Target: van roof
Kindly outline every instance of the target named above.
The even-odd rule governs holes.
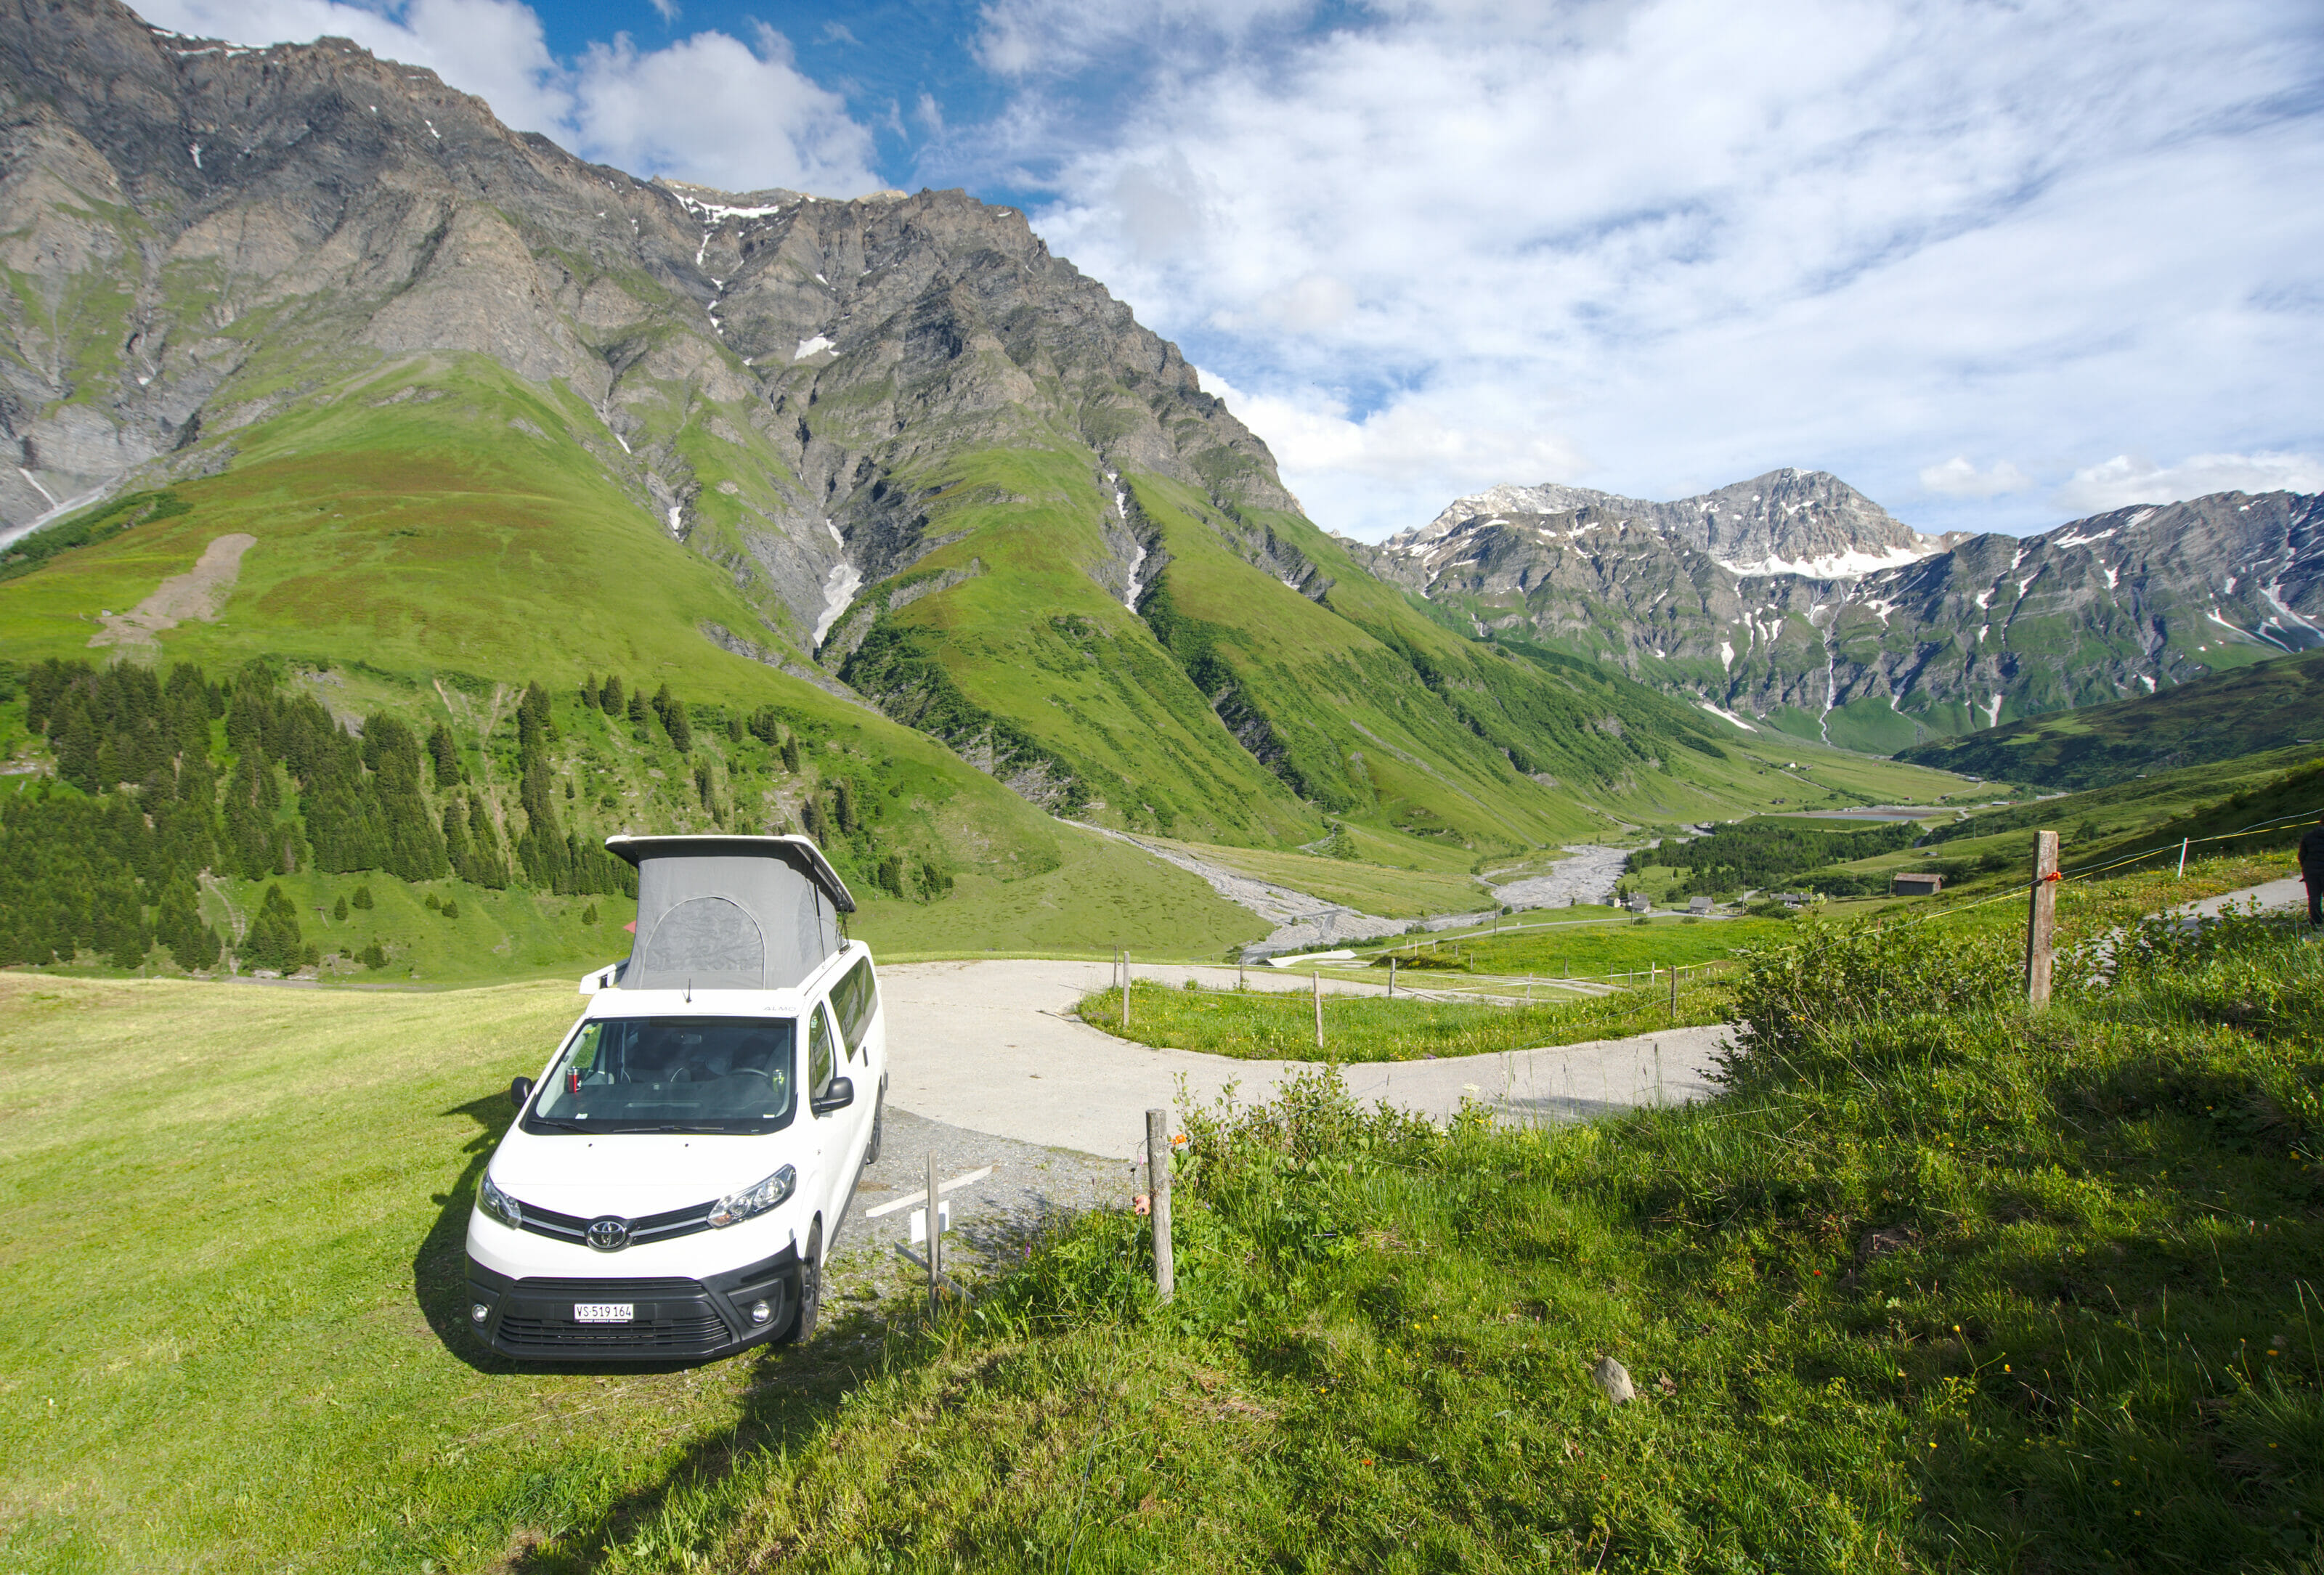
[[[676,835],[608,838],[606,849],[639,870],[639,915],[631,958],[620,975],[622,989],[783,990],[796,986],[839,948],[835,915],[855,911],[853,898],[815,843],[802,836]]]

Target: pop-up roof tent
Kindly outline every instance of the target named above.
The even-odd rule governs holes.
[[[606,848],[639,870],[639,907],[632,952],[619,977],[622,989],[781,989],[797,985],[839,948],[835,914],[855,911],[855,901],[815,843],[802,836],[669,835],[608,838]]]

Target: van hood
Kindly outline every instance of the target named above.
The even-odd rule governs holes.
[[[782,1141],[782,1135],[622,1134],[535,1134],[512,1129],[488,1166],[494,1183],[521,1203],[586,1218],[606,1214],[631,1218],[710,1202],[757,1183],[786,1163],[798,1164],[797,1144]]]

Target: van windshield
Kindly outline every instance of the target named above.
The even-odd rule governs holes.
[[[534,1101],[523,1122],[526,1131],[686,1131],[762,1134],[787,1126],[795,1111],[795,1020],[788,1018],[643,1018],[595,1019],[581,1027]]]

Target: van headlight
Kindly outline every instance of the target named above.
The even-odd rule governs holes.
[[[488,1173],[481,1179],[477,1202],[484,1212],[512,1229],[521,1229],[522,1216],[521,1204],[498,1187]]]
[[[795,1189],[796,1176],[793,1167],[787,1165],[756,1184],[724,1196],[706,1217],[706,1223],[715,1228],[723,1228],[770,1211],[788,1199]]]

